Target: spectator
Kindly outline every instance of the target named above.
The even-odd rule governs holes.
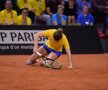
[[[77,7],[78,12],[77,13],[78,15],[82,13],[82,7],[85,5],[87,5],[90,10],[91,8],[91,0],[77,0],[78,8]]]
[[[84,26],[93,25],[94,23],[94,18],[90,13],[89,15],[89,10],[88,6],[84,5],[83,8],[83,13],[78,16],[77,21],[78,24]]]
[[[17,24],[20,25],[31,25],[31,19],[27,16],[28,14],[28,8],[23,8],[21,13],[23,14],[21,15],[19,15],[17,19]]]
[[[21,12],[23,8],[28,8],[29,12],[28,10],[28,17],[30,17],[32,21],[32,24],[34,24],[35,16],[34,9],[31,9],[31,6],[30,1],[32,0],[17,0],[17,4],[20,9]]]
[[[1,11],[1,13],[3,17],[3,24],[6,25],[11,25],[16,24],[17,14],[17,12],[13,10],[12,9],[12,4],[11,0],[6,0],[5,5],[5,9]]]
[[[46,14],[50,15],[51,16],[57,12],[57,6],[60,4],[58,0],[48,0],[46,3]]]
[[[20,10],[24,8],[28,8],[28,0],[17,0],[17,4]]]
[[[45,8],[46,8],[45,4],[45,0],[29,0],[30,9],[34,10],[32,9],[34,9],[35,14],[36,18],[36,24],[38,24],[38,20],[40,23],[40,21],[44,21],[47,25],[51,25],[51,19],[50,15],[45,14]]]
[[[52,17],[52,21],[53,25],[61,25],[59,26],[63,25],[66,25],[67,19],[67,17],[63,14],[64,6],[60,5],[58,7],[57,13],[55,13]]]
[[[17,0],[11,0],[12,4],[12,9],[17,11],[19,14],[19,9],[17,5]],[[4,9],[5,9],[5,4],[6,0],[0,0],[0,11]]]
[[[75,20],[77,9],[77,5],[75,1],[76,0],[68,0],[68,2],[69,3],[65,4],[65,8],[64,13],[67,17],[68,15],[68,25],[72,25],[71,24],[76,21]]]

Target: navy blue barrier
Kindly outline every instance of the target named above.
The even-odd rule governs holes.
[[[49,29],[55,28],[59,28],[58,27],[52,26],[0,26],[0,53],[1,55],[6,54],[31,54],[33,49],[33,44],[34,36],[33,38],[34,33],[35,33]],[[96,32],[96,27],[88,27],[74,26],[76,27],[68,26],[63,26],[64,32],[68,39],[70,44],[71,50],[73,54],[90,54],[103,53],[103,50],[101,45],[100,40],[98,37],[97,30]],[[39,45],[41,45],[48,39],[45,37],[43,37],[39,39]],[[64,49],[63,52],[64,53],[65,53]]]

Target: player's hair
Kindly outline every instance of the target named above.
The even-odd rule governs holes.
[[[54,32],[53,36],[56,41],[59,41],[62,37],[63,29],[62,28],[58,28],[56,32]]]

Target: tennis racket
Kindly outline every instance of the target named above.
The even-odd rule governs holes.
[[[46,57],[41,54],[42,53],[36,52],[43,60],[45,65],[43,65],[49,68],[56,69],[61,69],[62,67],[62,65],[57,61]],[[51,65],[50,63],[49,65],[48,61],[52,61]]]

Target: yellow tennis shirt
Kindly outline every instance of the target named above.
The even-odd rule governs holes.
[[[62,38],[58,41],[55,41],[53,35],[55,31],[58,31],[55,29],[51,29],[47,30],[43,32],[44,36],[47,36],[48,38],[47,43],[46,41],[46,45],[50,48],[54,50],[59,51],[61,52],[64,45],[65,49],[66,49],[70,48],[69,43],[66,36],[63,34]]]

